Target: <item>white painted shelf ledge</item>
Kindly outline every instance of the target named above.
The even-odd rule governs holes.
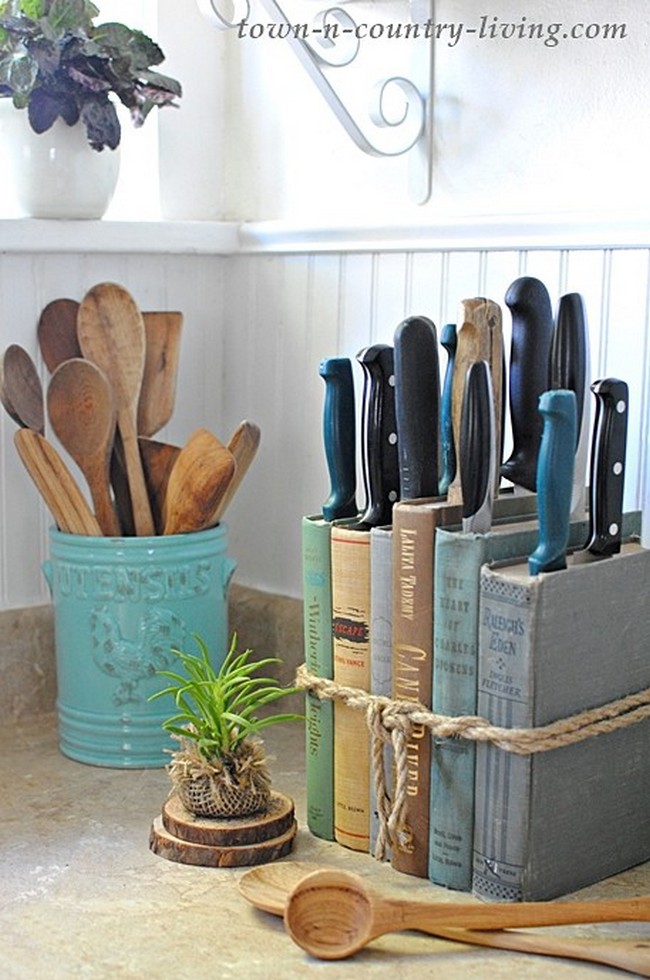
[[[118,221],[19,219],[0,220],[0,253],[72,253],[181,254],[230,255],[239,250],[238,222],[162,221]]]

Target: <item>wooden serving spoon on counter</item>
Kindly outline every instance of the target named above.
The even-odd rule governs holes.
[[[40,315],[37,327],[37,337],[42,358],[51,374],[63,362],[69,359],[81,357],[82,353],[77,336],[77,318],[79,303],[75,300],[64,298],[53,300],[45,306]]]
[[[39,433],[29,428],[21,428],[14,433],[14,441],[19,455],[31,477],[45,501],[59,529],[68,533],[95,536],[101,536],[101,530],[76,482],[56,450],[46,438]]]
[[[235,463],[232,453],[207,429],[201,428],[192,434],[177,456],[169,476],[163,511],[164,534],[175,534],[201,530],[212,526],[213,516],[235,473]]]
[[[11,418],[20,425],[43,434],[45,425],[43,392],[39,374],[31,357],[25,349],[15,343],[7,347],[0,361],[0,399]]]
[[[502,926],[552,925],[604,921],[640,921],[650,919],[650,898],[593,902],[549,902],[491,906],[470,903],[414,902],[378,898],[367,889],[359,876],[345,871],[319,868],[306,862],[280,862],[250,870],[239,880],[239,889],[248,901],[267,912],[284,916],[287,929],[297,943],[312,955],[324,959],[340,959],[359,951],[370,939],[391,931],[418,929],[448,940],[520,952],[597,962],[644,976],[650,976],[650,942],[631,940],[580,940],[518,932],[496,931]]]
[[[47,389],[47,405],[50,422],[60,442],[80,468],[89,486],[97,520],[104,535],[119,536],[121,531],[111,496],[109,479],[110,463],[116,424],[116,410],[112,389],[104,373],[92,362],[83,358],[73,358],[63,362],[55,369]]]
[[[77,320],[78,338],[83,355],[103,370],[114,392],[117,410],[117,426],[120,434],[136,533],[141,536],[153,535],[155,531],[137,440],[137,411],[145,359],[145,332],[143,318],[135,302],[126,289],[115,283],[100,283],[89,290],[80,303]]]

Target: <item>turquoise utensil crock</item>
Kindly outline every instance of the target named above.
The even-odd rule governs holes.
[[[176,667],[171,648],[195,651],[194,633],[206,642],[216,669],[223,663],[228,647],[228,588],[236,564],[227,554],[227,530],[223,524],[209,530],[179,535],[116,538],[75,535],[50,529],[50,560],[42,565],[53,598],[57,673],[57,705],[61,753],[83,763],[116,768],[152,768],[164,766],[175,744],[161,726],[175,711],[173,699],[147,700],[168,682],[155,672]]]

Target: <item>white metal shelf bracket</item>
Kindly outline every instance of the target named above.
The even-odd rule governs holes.
[[[286,41],[347,133],[362,151],[377,157],[409,156],[409,197],[417,203],[424,203],[431,193],[433,90],[433,0],[397,0],[389,5],[369,4],[363,0],[341,0],[347,7],[319,4],[319,11],[305,14],[305,0],[257,0],[268,14],[266,21],[251,18],[252,0],[197,0],[199,9],[214,26],[223,29],[238,29],[242,37],[259,36],[264,32]],[[378,51],[381,55],[381,77],[377,77]],[[363,13],[350,11],[353,5],[363,8]]]

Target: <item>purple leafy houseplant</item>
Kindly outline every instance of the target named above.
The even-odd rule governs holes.
[[[141,126],[154,106],[177,105],[174,100],[182,95],[181,85],[175,80],[152,69],[165,59],[160,47],[142,32],[114,22],[94,24],[100,10],[89,0],[0,0],[0,97],[11,98],[16,109],[26,109],[31,127],[36,133],[46,132],[59,117],[71,126],[81,121],[85,127],[88,142],[95,150],[115,149],[120,142],[121,132],[114,97],[128,109],[135,126]]]

